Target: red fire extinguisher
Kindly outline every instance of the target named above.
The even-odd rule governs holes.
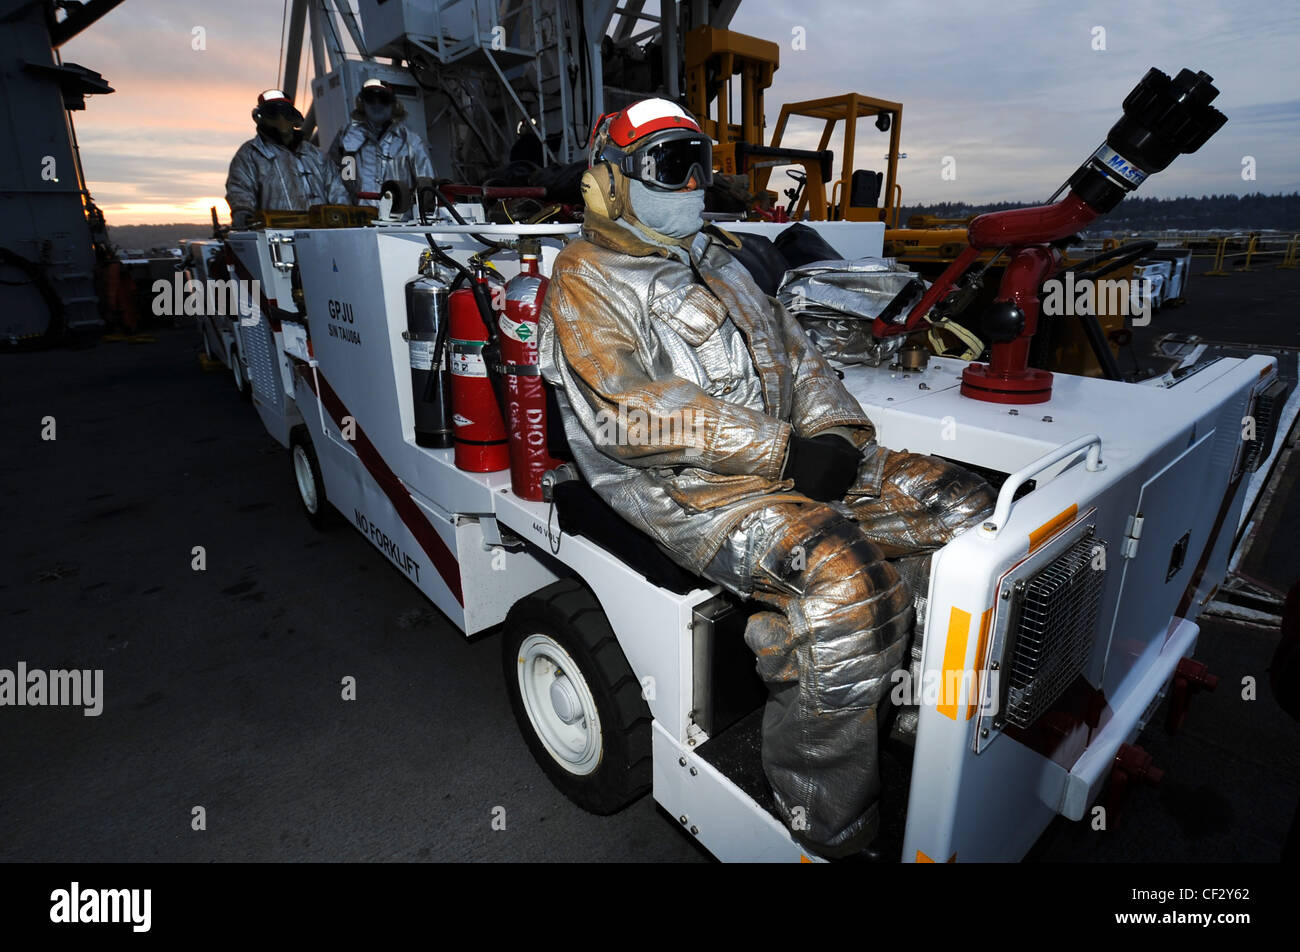
[[[538,365],[538,318],[542,299],[549,283],[539,272],[539,246],[526,244],[521,250],[521,272],[506,285],[505,308],[499,323],[502,360],[504,366],[507,419],[509,436],[512,491],[520,497],[535,501],[542,501],[542,476],[561,464],[547,452],[546,396]]]
[[[492,377],[491,327],[499,307],[499,294],[493,294],[485,267],[476,263],[471,279],[478,287],[463,287],[451,293],[449,300],[449,357],[450,361],[454,457],[457,468],[473,472],[494,472],[507,469],[510,465],[508,439]]]

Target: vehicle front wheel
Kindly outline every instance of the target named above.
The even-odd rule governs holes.
[[[651,715],[638,682],[597,599],[576,579],[564,579],[516,602],[505,620],[502,651],[503,671],[513,712],[532,755],[554,785],[579,807],[601,816],[615,813],[649,791],[651,784]]]

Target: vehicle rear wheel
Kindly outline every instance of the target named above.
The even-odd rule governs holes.
[[[579,807],[599,815],[614,814],[650,790],[651,782],[651,716],[640,686],[597,599],[576,579],[564,579],[516,602],[505,621],[502,650],[503,672],[514,715],[532,755],[554,785]]]
[[[316,530],[328,529],[334,521],[334,511],[327,499],[318,459],[306,428],[300,425],[290,433],[290,454],[295,483],[301,505],[308,520]]]

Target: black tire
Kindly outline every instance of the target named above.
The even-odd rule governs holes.
[[[242,360],[237,346],[232,346],[231,353],[231,368],[235,383],[236,389],[242,400],[251,403],[252,395],[252,388],[247,376],[246,368]]]
[[[308,432],[302,424],[292,430],[290,436],[290,462],[295,491],[303,511],[310,524],[318,531],[323,531],[335,524],[335,511],[328,501],[318,459]]]
[[[614,814],[651,790],[652,778],[651,714],[642,694],[642,686],[634,674],[601,607],[591,592],[576,579],[564,579],[518,601],[511,609],[504,624],[502,651],[503,673],[514,716],[533,757],[552,783],[576,805],[596,815]],[[526,705],[520,673],[531,669],[521,653],[525,642],[536,635],[549,638],[570,656],[596,707],[600,727],[599,761],[589,772],[577,774],[552,753],[534,725]],[[573,674],[557,670],[555,676]]]

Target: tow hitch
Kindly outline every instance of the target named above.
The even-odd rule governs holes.
[[[1183,656],[1175,669],[1166,728],[1169,733],[1176,733],[1181,729],[1185,721],[1192,696],[1200,691],[1214,691],[1219,681],[1219,676],[1211,674],[1205,664]]]

